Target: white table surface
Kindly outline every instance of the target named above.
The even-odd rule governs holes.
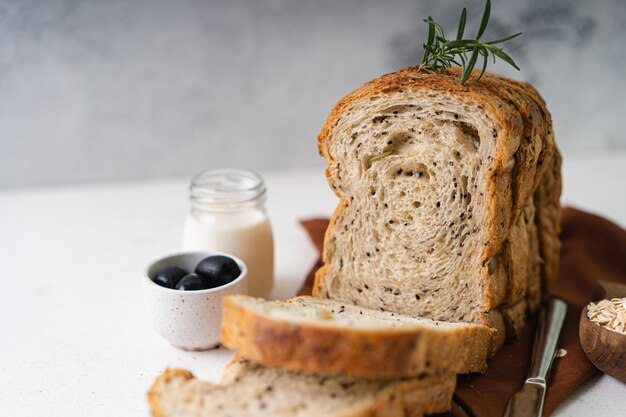
[[[179,179],[0,191],[0,354],[0,416],[148,416],[145,394],[154,377],[167,366],[188,368],[201,378],[217,381],[224,366],[231,359],[231,352],[221,349],[204,352],[185,352],[172,347],[150,329],[144,316],[140,281],[143,268],[153,259],[177,250],[187,206],[187,183]],[[268,209],[272,220],[276,244],[277,282],[274,297],[281,298],[293,295],[317,255],[297,221],[303,218],[329,215],[337,203],[326,183],[322,169],[266,175],[269,191]],[[564,168],[565,177],[564,202],[605,215],[624,226],[626,222],[626,195],[623,182],[626,177],[626,152],[609,155],[576,155],[566,158]],[[620,416],[626,409],[626,386],[605,375],[588,381],[556,412],[554,416]]]

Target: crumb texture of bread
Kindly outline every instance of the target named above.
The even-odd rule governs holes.
[[[153,417],[227,417],[231,416],[272,417],[420,417],[426,414],[439,413],[449,410],[456,381],[455,375],[386,381],[364,380],[347,376],[325,377],[299,374],[276,368],[269,368],[253,363],[246,359],[239,359],[227,367],[221,384],[213,384],[193,378],[186,370],[166,370],[154,383],[149,393],[149,404]]]
[[[221,341],[223,345],[236,351],[243,356],[269,367],[281,367],[294,371],[328,375],[345,374],[367,378],[395,378],[446,373],[483,372],[486,368],[486,361],[490,352],[493,330],[485,326],[466,323],[449,323],[366,308],[331,300],[302,296],[283,301],[269,301],[242,295],[232,295],[224,299],[223,308]]]
[[[318,138],[320,153],[328,162],[327,175],[329,183],[340,200],[325,237],[323,257],[324,265],[317,273],[314,292],[316,296],[379,310],[428,317],[436,320],[485,324],[498,330],[494,345],[494,352],[504,341],[505,335],[516,337],[523,327],[526,315],[535,311],[558,268],[559,238],[560,156],[555,144],[550,115],[539,95],[531,86],[488,73],[477,83],[459,84],[457,69],[444,74],[427,74],[412,66],[383,76],[364,85],[341,100],[332,111]]]

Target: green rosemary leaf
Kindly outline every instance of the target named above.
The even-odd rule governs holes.
[[[429,53],[433,55],[437,55],[437,51],[433,47],[428,45],[424,45],[424,49]]]
[[[466,21],[467,9],[463,8],[457,32],[457,38],[455,39],[459,40],[462,39],[464,32]]]
[[[437,37],[444,38],[445,41],[445,35],[442,26],[437,23],[433,21],[432,24],[434,26]]]
[[[480,48],[479,46],[475,46],[472,54],[463,72],[462,73],[461,84],[463,85],[467,80],[471,74],[472,70],[473,70],[477,60],[479,54]]]
[[[427,42],[423,46],[425,50],[421,63],[423,67],[429,62],[431,55],[435,55],[434,54],[430,47],[434,40],[435,32],[434,27],[431,23],[434,21],[430,15],[428,19],[424,19],[424,22],[428,23],[429,30],[428,35]]]
[[[520,69],[516,64],[512,58],[501,49],[497,48],[493,47],[495,48],[490,48],[490,51],[496,56],[509,64],[519,71]]]
[[[451,40],[446,42],[442,45],[443,47],[444,48],[449,50],[452,49],[464,47],[476,44],[476,40],[467,39],[464,39],[460,40]]]
[[[479,81],[482,77],[486,70],[486,66],[487,68],[489,54],[486,48],[481,48],[481,53],[483,56],[483,66],[481,71],[479,75],[476,80],[477,81]]]
[[[517,33],[512,35],[506,36],[508,37],[500,38],[495,40],[484,42],[485,44],[492,45],[499,43],[501,43],[515,38],[521,35],[522,35],[523,32],[519,32]]]
[[[476,38],[478,41],[482,35],[487,27],[490,16],[490,12],[491,6],[490,0],[487,0],[485,6],[484,12],[483,15]]]
[[[435,31],[433,18],[429,15],[427,20],[425,20],[428,24],[429,25],[429,29],[428,38],[426,44],[430,45],[433,43],[435,35]]]

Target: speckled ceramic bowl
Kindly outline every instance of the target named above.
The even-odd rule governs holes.
[[[174,346],[187,350],[205,350],[218,347],[221,321],[222,300],[224,296],[238,293],[245,294],[247,290],[247,266],[238,258],[226,253],[192,252],[186,252],[159,259],[150,264],[146,270],[143,278],[144,284],[144,293],[148,316],[154,329]],[[241,269],[241,274],[233,281],[225,285],[211,289],[192,291],[184,291],[166,288],[154,283],[152,279],[157,273],[166,267],[176,265],[188,271],[192,272],[199,261],[210,255],[225,255],[235,260]]]

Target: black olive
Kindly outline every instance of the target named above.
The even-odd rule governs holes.
[[[157,273],[153,280],[157,284],[164,287],[174,289],[181,278],[188,274],[188,272],[177,266],[171,266],[164,269]]]
[[[197,275],[192,273],[186,275],[180,280],[176,286],[176,289],[184,291],[191,291],[202,290],[210,288],[214,288],[210,284],[206,278]]]
[[[201,260],[197,265],[195,269],[195,273],[203,277],[207,278],[213,287],[224,285],[236,279],[241,274],[241,270],[235,261],[230,257],[219,255],[214,255]]]

